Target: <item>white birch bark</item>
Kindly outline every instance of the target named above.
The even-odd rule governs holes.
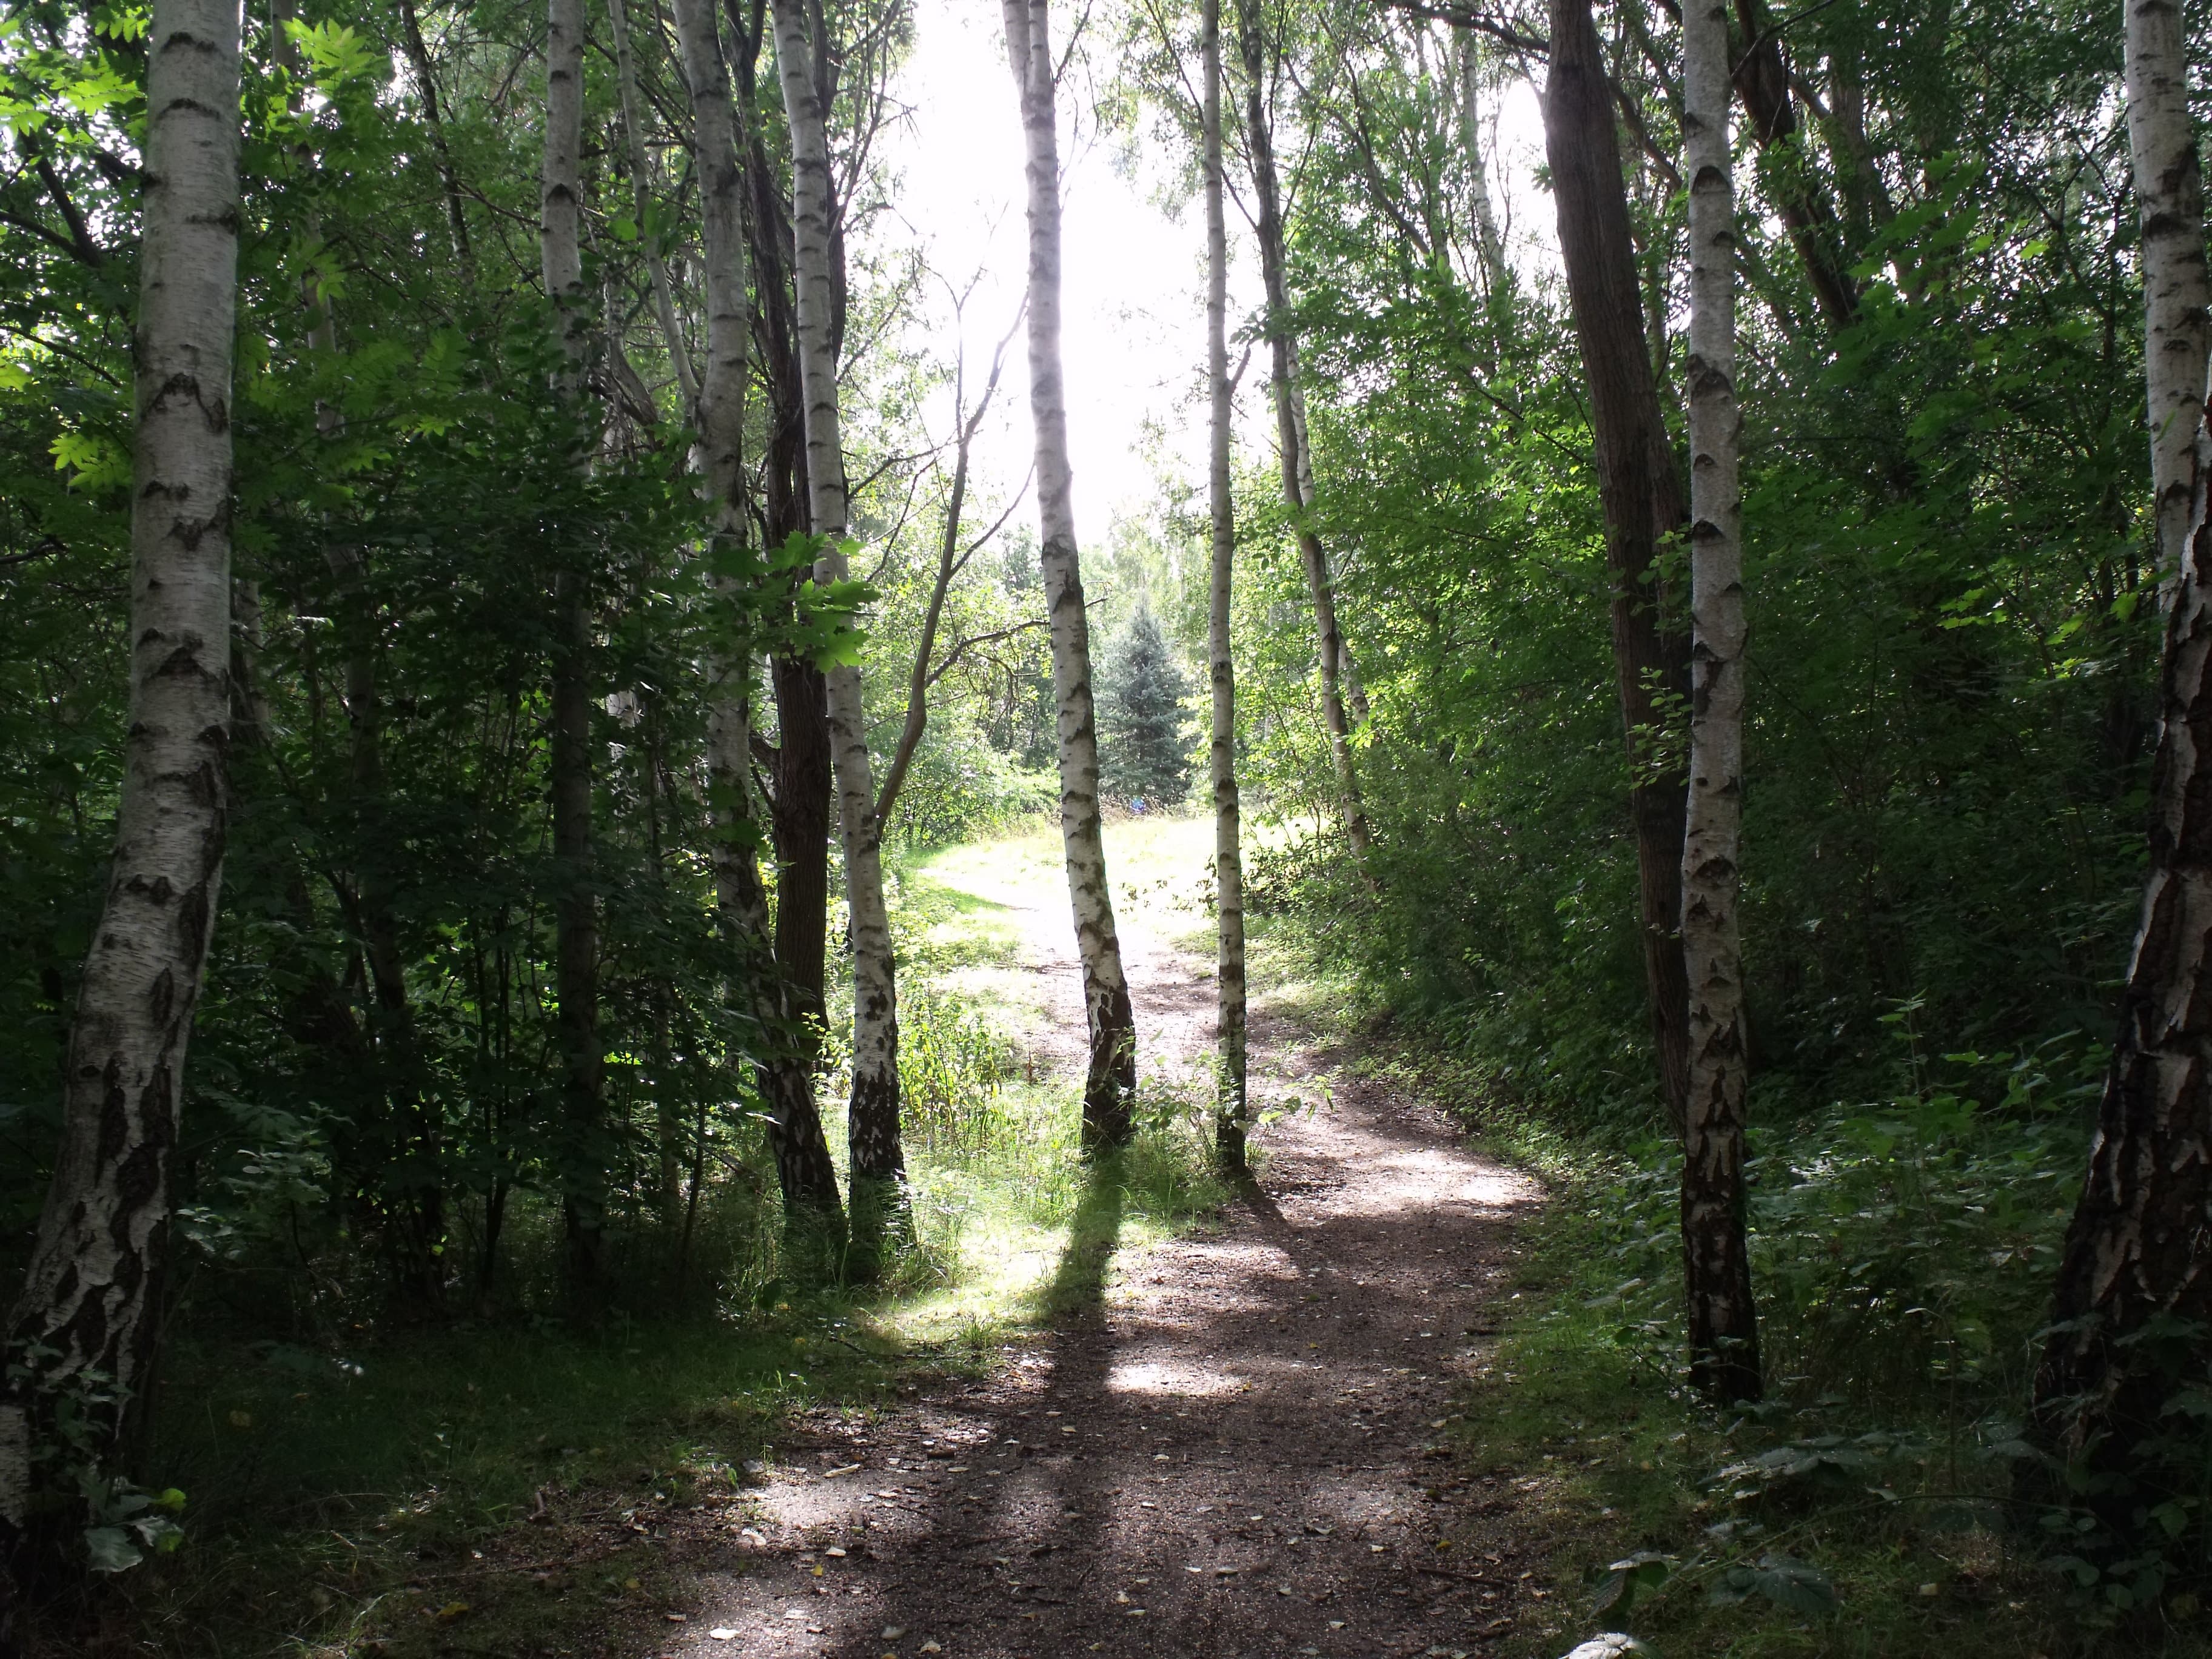
[[[1744,1227],[1743,1139],[1747,1076],[1739,930],[1744,623],[1735,370],[1733,199],[1728,15],[1724,0],[1690,0],[1682,11],[1684,173],[1689,181],[1690,314],[1687,379],[1691,457],[1692,709],[1681,929],[1689,990],[1690,1075],[1681,1211],[1693,1381],[1708,1395],[1728,1401],[1758,1397],[1759,1372]]]
[[[707,331],[696,416],[701,470],[714,512],[718,543],[740,548],[744,532],[743,448],[751,317],[744,220],[744,174],[738,148],[738,124],[714,0],[673,0],[673,15],[692,112],[694,167],[700,185]],[[750,652],[740,640],[717,665],[708,720],[708,757],[715,823],[713,853],[720,917],[744,958],[745,1010],[769,1041],[779,1041],[790,1021],[773,950],[769,909],[755,849],[764,837],[751,799],[750,742]],[[835,1239],[842,1228],[834,1170],[808,1073],[803,1067],[763,1064],[756,1072],[769,1109],[769,1132],[788,1215]]]
[[[858,1272],[868,1272],[870,1241],[897,1205],[905,1171],[901,1142],[896,982],[890,935],[882,882],[879,824],[867,741],[860,672],[857,665],[840,664],[826,670],[829,717],[847,883],[854,977],[852,1092],[848,1109],[849,1172]],[[794,269],[811,524],[822,544],[815,568],[817,582],[843,581],[848,575],[844,546],[848,512],[842,443],[833,311],[833,182],[807,19],[801,0],[773,0],[778,64],[793,151]]]
[[[2125,14],[2125,80],[2128,130],[2138,214],[2146,317],[2145,357],[2158,568],[2170,600],[2188,534],[2196,478],[2196,430],[2206,386],[2208,350],[2212,345],[2198,140],[2189,112],[2182,12],[2178,0],[2128,0]]]
[[[1136,1084],[1136,1033],[1109,887],[1098,793],[1098,763],[1088,629],[1074,520],[1061,355],[1060,211],[1054,62],[1049,42],[1048,0],[1001,0],[1010,62],[1019,99],[1024,139],[1029,254],[1027,331],[1041,531],[1040,556],[1052,643],[1064,854],[1085,987],[1091,1049],[1085,1097],[1085,1134],[1090,1145],[1116,1145],[1129,1137]]]
[[[2081,1490],[2116,1492],[2132,1507],[2168,1477],[2144,1449],[2171,1435],[2179,1384],[2172,1339],[2141,1340],[2156,1328],[2201,1331],[2212,1322],[2212,1261],[2204,1221],[2212,1200],[2212,1018],[2205,993],[2212,957],[2212,398],[2185,410],[2179,402],[2184,363],[2194,361],[2204,392],[2202,198],[2195,137],[2184,98],[2186,64],[2179,6],[2131,0],[2126,14],[2130,140],[2142,227],[2154,477],[2160,553],[2172,592],[2162,646],[2147,882],[2087,1171],[2063,1253],[2031,1418],[2035,1439],[2063,1460],[2070,1486],[2030,1493],[2078,1505]],[[2185,427],[2194,453],[2174,453]],[[2076,1469],[2097,1484],[2071,1489]]]
[[[558,1021],[566,1072],[562,1141],[559,1155],[567,1231],[567,1271],[571,1291],[588,1300],[597,1279],[605,1206],[605,1158],[599,1143],[601,1059],[597,1029],[597,915],[588,883],[592,851],[591,696],[588,673],[591,629],[588,584],[581,569],[567,569],[555,574],[555,637],[550,677],[550,799],[554,853],[561,879],[556,902]],[[567,388],[580,397],[591,329],[581,259],[580,155],[582,133],[585,26],[582,0],[550,0],[546,108],[541,179],[541,254],[544,286],[556,311],[562,341],[572,368]]]
[[[1460,126],[1462,144],[1467,164],[1477,246],[1491,295],[1495,295],[1507,287],[1508,275],[1502,238],[1496,218],[1485,153],[1481,115],[1481,63],[1479,46],[1473,30],[1462,27],[1455,32],[1461,87]]]
[[[1204,0],[1202,13],[1204,189],[1207,245],[1207,366],[1210,410],[1209,483],[1211,520],[1209,673],[1211,686],[1210,774],[1215,814],[1215,880],[1218,926],[1217,978],[1217,1155],[1224,1170],[1241,1174],[1248,1169],[1247,996],[1240,801],[1235,761],[1235,683],[1231,636],[1235,534],[1231,468],[1231,404],[1227,359],[1227,249],[1222,153],[1220,0]]]
[[[217,906],[227,824],[226,730],[230,713],[231,403],[240,200],[239,9],[228,0],[155,0],[149,34],[139,311],[134,337],[136,393],[129,718],[113,862],[79,991],[65,1066],[63,1139],[22,1289],[10,1317],[0,1398],[0,1564],[28,1519],[32,1444],[50,1442],[59,1401],[70,1395],[93,1438],[81,1449],[103,1476],[131,1415],[155,1335],[155,1306],[171,1217],[171,1160],[179,1139],[183,1070]]]
[[[582,131],[585,23],[582,0],[550,0],[544,126],[541,169],[541,270],[546,293],[562,315],[562,340],[572,358],[580,358],[585,348],[586,299],[581,260],[580,158]]]

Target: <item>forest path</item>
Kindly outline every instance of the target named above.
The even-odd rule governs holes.
[[[1058,1269],[1058,1286],[1079,1309],[986,1381],[927,1396],[864,1428],[825,1413],[751,1495],[756,1522],[737,1540],[740,1557],[698,1581],[689,1622],[664,1653],[842,1659],[932,1654],[989,1659],[1091,1655],[1454,1654],[1507,1635],[1534,1589],[1500,1532],[1521,1496],[1510,1479],[1457,1480],[1438,1445],[1452,1387],[1481,1357],[1516,1214],[1536,1196],[1530,1182],[1471,1153],[1441,1114],[1376,1085],[1325,1073],[1302,1050],[1303,1030],[1262,1001],[1251,1024],[1255,1093],[1330,1087],[1333,1103],[1268,1127],[1261,1185],[1200,1234],[1116,1255],[1121,1193],[1103,1184],[1088,1195]],[[1124,889],[1115,857],[1117,902],[1148,1075],[1202,1065],[1215,1024],[1210,962],[1178,945],[1200,919],[1171,880]],[[1066,902],[981,858],[973,875],[1021,927],[1023,972],[1036,976],[1050,1019],[1036,1046],[1078,1076],[1084,1050],[1080,986]],[[1185,819],[1139,828],[1194,898],[1212,826]]]

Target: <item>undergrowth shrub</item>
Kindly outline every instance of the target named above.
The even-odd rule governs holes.
[[[925,989],[910,993],[902,1000],[898,1063],[906,1133],[935,1150],[975,1149],[1006,1126],[999,1108],[1003,1083],[1015,1073],[1018,1060],[1014,1045],[991,1024],[982,1011],[959,997]]]
[[[1755,1104],[1747,1148],[1751,1236],[1765,1371],[1780,1398],[1844,1404],[1878,1419],[1939,1417],[1955,1426],[2021,1407],[2058,1250],[2079,1180],[2102,1066],[2095,1045],[2072,1033],[2023,1053],[1956,1053],[1931,1062],[1916,1051],[1907,1008],[1892,1015],[1905,1049],[1903,1087],[1882,1100],[1844,1103],[1791,1118],[1773,1090]],[[1602,1296],[1626,1315],[1620,1340],[1650,1348],[1652,1366],[1680,1351],[1679,1148],[1669,1139],[1632,1142],[1595,1184],[1591,1214],[1615,1282]]]

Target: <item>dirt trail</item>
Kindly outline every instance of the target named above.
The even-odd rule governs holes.
[[[1534,1196],[1522,1179],[1469,1153],[1437,1114],[1377,1086],[1335,1077],[1332,1107],[1270,1127],[1262,1192],[1203,1234],[1115,1261],[1115,1194],[1095,1195],[1060,1270],[1063,1287],[1097,1285],[1098,1299],[988,1382],[925,1399],[860,1432],[825,1418],[754,1495],[766,1518],[735,1540],[738,1558],[702,1576],[688,1625],[660,1649],[697,1659],[716,1655],[1060,1659],[1066,1655],[1470,1654],[1508,1632],[1543,1594],[1497,1538],[1521,1495],[1510,1478],[1455,1479],[1438,1447],[1452,1385],[1480,1355],[1516,1212]],[[1123,931],[1147,1065],[1186,1070],[1212,1039],[1212,983],[1132,905]],[[1055,1063],[1080,1066],[1082,1003],[1066,912],[1041,902],[1021,915],[1028,955],[1060,1020],[1049,1048]],[[1296,1028],[1262,1008],[1253,1021],[1254,1073],[1300,1073]]]

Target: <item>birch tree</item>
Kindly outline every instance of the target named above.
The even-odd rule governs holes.
[[[859,666],[842,662],[827,669],[829,709],[854,962],[852,1085],[848,1109],[849,1196],[856,1274],[872,1277],[886,1223],[900,1207],[905,1170],[901,1143],[896,984],[890,934],[881,873],[880,837]],[[794,260],[810,518],[819,547],[814,576],[823,585],[848,580],[845,547],[848,513],[833,317],[833,187],[824,113],[817,92],[806,13],[799,0],[773,0],[777,57],[793,153]]]
[[[1085,987],[1090,1050],[1084,1097],[1085,1139],[1091,1146],[1117,1145],[1129,1138],[1136,1085],[1136,1031],[1111,903],[1098,795],[1098,761],[1087,617],[1075,531],[1061,358],[1060,213],[1054,64],[1048,40],[1048,0],[1002,0],[1006,34],[1024,136],[1029,250],[1027,331],[1041,531],[1041,557],[1052,646],[1064,854]]]
[[[1689,182],[1690,312],[1687,376],[1691,459],[1692,702],[1681,931],[1688,994],[1688,1090],[1680,1210],[1692,1380],[1703,1393],[1725,1401],[1758,1398],[1761,1388],[1754,1306],[1745,1232],[1744,1135],[1747,1073],[1738,916],[1745,625],[1742,581],[1735,361],[1735,252],[1728,13],[1723,0],[1692,0],[1683,8],[1683,172]]]
[[[605,1161],[599,1154],[602,1064],[598,1036],[597,910],[591,888],[592,796],[589,584],[584,556],[569,549],[554,575],[555,610],[550,692],[550,787],[553,850],[558,871],[556,984],[565,1071],[561,1164],[568,1253],[566,1268],[572,1291],[588,1295],[599,1275],[605,1204]],[[569,398],[580,399],[590,331],[581,255],[581,194],[579,160],[582,140],[585,25],[582,0],[550,0],[546,52],[547,79],[541,182],[540,239],[543,281],[571,368],[563,386]]]
[[[1370,838],[1352,750],[1344,689],[1347,656],[1336,612],[1334,580],[1325,548],[1311,522],[1313,478],[1302,391],[1298,384],[1295,337],[1290,322],[1287,263],[1280,187],[1266,99],[1268,63],[1258,0],[1236,0],[1240,52],[1244,75],[1246,143],[1258,210],[1256,233],[1261,263],[1282,487],[1304,565],[1314,617],[1324,727],[1344,812],[1346,834],[1356,860],[1365,865]]]
[[[1461,27],[1455,32],[1460,82],[1459,118],[1462,147],[1467,161],[1470,198],[1478,252],[1491,294],[1501,292],[1510,281],[1504,246],[1492,198],[1481,112],[1482,54],[1473,28]]]
[[[691,112],[694,169],[699,181],[707,332],[695,422],[705,488],[714,505],[717,564],[743,564],[745,537],[744,438],[752,313],[749,293],[744,204],[744,167],[739,155],[729,70],[713,0],[673,0],[674,19]],[[712,852],[721,926],[739,947],[746,1008],[763,1043],[787,1042],[793,1018],[772,944],[769,908],[755,850],[764,838],[754,808],[750,776],[750,647],[742,635],[724,651],[708,714],[708,761],[715,823]],[[767,1105],[769,1134],[789,1230],[806,1254],[828,1255],[842,1242],[843,1219],[833,1165],[807,1066],[780,1063],[763,1054],[755,1073]],[[734,576],[718,579],[726,596],[744,603]]]
[[[1211,687],[1210,774],[1215,815],[1214,868],[1218,926],[1217,980],[1217,1155],[1224,1170],[1239,1174],[1247,1169],[1247,997],[1239,794],[1235,763],[1235,685],[1231,626],[1235,533],[1231,471],[1231,392],[1227,360],[1227,248],[1222,134],[1220,0],[1203,0],[1201,121],[1207,252],[1207,369],[1209,392],[1209,490],[1211,517],[1209,674]]]
[[[2145,1504],[2138,1480],[2160,1481],[2136,1459],[2173,1431],[2167,1408],[2191,1375],[2201,1375],[2212,1317],[2212,1013],[2203,991],[2212,962],[2212,432],[2206,426],[2202,193],[2197,136],[2185,104],[2186,64],[2179,8],[2166,0],[2132,0],[2126,11],[2128,122],[2142,241],[2154,504],[2160,555],[2174,583],[2160,662],[2158,738],[2153,771],[2148,875],[2087,1171],[2062,1255],[2048,1339],[2035,1379],[2033,1425],[2044,1445],[2108,1477],[2087,1489],[2122,1516]],[[2175,1471],[2172,1490],[2193,1493],[2198,1482],[2187,1468]],[[2190,432],[2185,453],[2172,440],[2180,428]]]
[[[228,821],[227,732],[231,699],[232,386],[240,198],[240,10],[226,0],[156,0],[148,34],[139,307],[134,332],[136,430],[131,517],[131,699],[115,845],[99,921],[83,968],[64,1066],[64,1135],[0,1367],[0,1609],[39,1496],[59,1495],[73,1516],[79,1492],[105,1487],[137,1417],[157,1333],[157,1296],[168,1242],[185,1064],[217,906]],[[67,1443],[58,1437],[63,1414],[74,1420]]]
[[[1663,1098],[1678,1133],[1686,1121],[1688,1087],[1687,988],[1679,933],[1686,805],[1682,778],[1653,740],[1665,727],[1667,694],[1678,693],[1686,679],[1683,641],[1660,624],[1657,560],[1662,543],[1687,520],[1645,343],[1644,312],[1611,91],[1589,0],[1550,0],[1550,67],[1545,91],[1544,118],[1562,257],[1586,384],[1611,578],[1610,620],[1616,684],[1630,765],[1630,799],[1638,869],[1639,927]]]
[[[2199,141],[2189,112],[2182,11],[2177,0],[2129,0],[2125,9],[2125,66],[2128,133],[2141,245],[2141,276],[2145,298],[2145,359],[2156,550],[2160,574],[2171,583],[2184,561],[2198,475],[2197,431],[2206,389],[2208,348],[2212,346],[2212,289],[2209,290]]]

